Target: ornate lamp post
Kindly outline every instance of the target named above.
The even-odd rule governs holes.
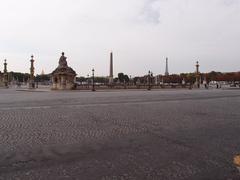
[[[93,67],[92,72],[92,91],[96,91],[95,88],[94,75],[94,73],[95,71]]]
[[[31,62],[30,72],[29,87],[31,89],[35,88],[34,75],[34,68],[35,70],[34,65],[34,58],[33,60],[34,56],[32,54],[31,58],[30,62]]]
[[[87,74],[87,89],[89,89],[89,74]]]
[[[150,92],[151,88],[151,81],[150,83],[151,79],[151,73],[149,69],[148,76],[148,89]]]
[[[7,62],[5,61],[7,61],[5,58],[4,63],[4,85],[7,89],[8,87],[8,77],[7,66]]]
[[[200,78],[199,65],[200,67],[198,60],[196,63],[196,82],[197,88],[200,88]]]
[[[130,76],[129,82],[130,87],[132,84],[132,76],[130,74],[129,78]]]

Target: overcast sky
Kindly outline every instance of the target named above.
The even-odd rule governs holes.
[[[109,72],[109,52],[114,51],[114,76],[119,72],[123,72],[133,76],[146,74],[149,69],[155,74],[163,74],[165,70],[165,58],[169,57],[169,69],[170,73],[190,72],[194,71],[195,62],[199,60],[201,72],[208,72],[212,70],[221,71],[240,71],[240,0],[20,0],[0,0],[0,57],[1,61],[0,70],[2,71],[4,58],[8,60],[10,71],[16,71],[29,72],[31,54],[35,55],[36,65],[36,72],[40,74],[43,69],[47,73],[52,72],[57,66],[60,55],[63,50],[68,58],[68,64],[81,76],[86,76],[94,66],[97,75],[107,76]]]

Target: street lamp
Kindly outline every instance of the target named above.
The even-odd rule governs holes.
[[[95,71],[93,67],[92,72],[92,91],[96,91],[95,88],[94,75],[94,73]]]
[[[87,74],[87,89],[89,89],[89,74]]]
[[[200,88],[200,73],[199,68],[200,66],[198,60],[196,63],[196,82],[197,88]]]
[[[150,83],[151,73],[149,69],[148,76],[148,89],[150,92],[151,88],[151,81]]]
[[[131,86],[132,84],[132,76],[130,75],[129,85]]]
[[[7,61],[5,58],[4,63],[4,75],[3,73],[4,77],[3,75],[4,81],[4,85],[7,89],[8,87],[8,78],[7,65]]]
[[[32,54],[30,62],[31,63],[30,72],[29,84],[29,88],[31,89],[35,88],[34,75],[34,69],[35,71],[34,64],[34,58],[33,60],[34,56]]]

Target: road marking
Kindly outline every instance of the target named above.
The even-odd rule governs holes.
[[[36,107],[12,107],[0,108],[0,110],[25,110],[40,109],[48,109],[52,107],[50,106],[38,106]]]

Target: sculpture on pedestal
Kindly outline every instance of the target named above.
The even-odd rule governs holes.
[[[76,75],[77,75],[75,71],[70,67],[68,66],[67,61],[67,56],[66,58],[63,51],[62,55],[59,60],[59,64],[57,68],[52,72],[52,89],[55,90],[72,90],[76,88],[75,81]]]

